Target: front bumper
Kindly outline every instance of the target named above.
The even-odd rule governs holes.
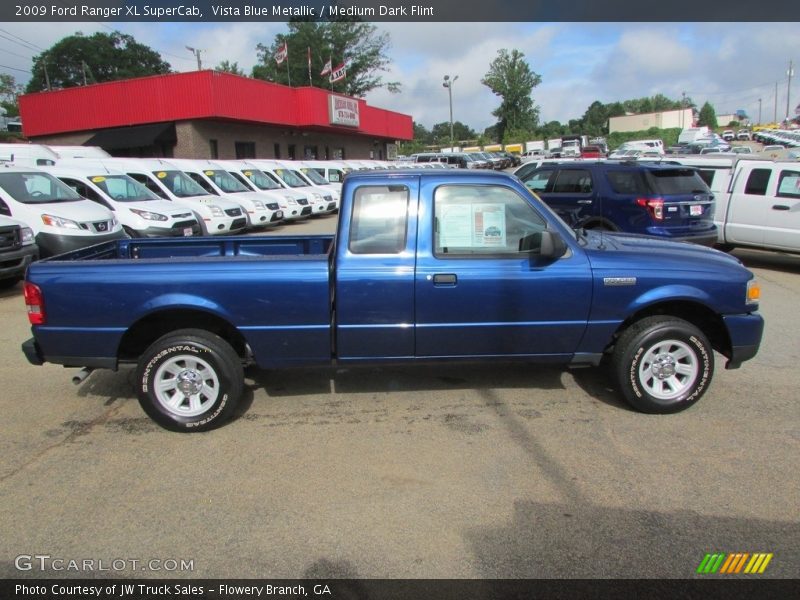
[[[40,250],[41,257],[43,258],[60,254],[81,248],[90,246],[113,240],[122,239],[127,237],[124,231],[121,229],[117,232],[100,235],[91,235],[77,236],[65,234],[64,235],[48,233],[43,232],[36,235],[36,243]]]
[[[0,253],[0,280],[12,278],[21,278],[24,274],[29,264],[38,258],[39,251],[36,245],[32,244],[24,246],[12,251]]]
[[[764,319],[757,313],[749,313],[751,314],[722,316],[731,341],[731,352],[725,369],[735,369],[740,367],[741,363],[754,357],[759,349],[764,327]]]

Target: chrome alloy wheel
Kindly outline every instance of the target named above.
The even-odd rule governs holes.
[[[642,357],[638,371],[639,380],[646,389],[648,393],[658,400],[669,401],[677,399],[693,386],[700,373],[700,363],[697,356],[688,344],[678,340],[664,340],[654,345],[647,350]]]
[[[176,416],[187,417],[192,417],[200,415],[207,411],[216,401],[220,392],[220,382],[214,369],[205,361],[194,356],[182,356],[178,355],[163,363],[156,371],[154,392],[157,400],[165,409]]]

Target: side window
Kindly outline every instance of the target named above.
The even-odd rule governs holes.
[[[199,173],[191,172],[186,172],[187,175],[205,190],[208,194],[220,195],[214,189]]]
[[[713,169],[698,169],[698,173],[703,180],[710,189],[714,178],[715,170]]]
[[[771,173],[771,169],[753,169],[747,180],[744,194],[765,196]]]
[[[62,182],[71,187],[72,189],[83,197],[113,210],[107,202],[96,192],[86,184],[80,181],[68,178],[60,178]]]
[[[132,173],[127,173],[130,177],[142,184],[148,189],[160,197],[164,199],[169,199],[166,193],[154,182],[147,176],[142,174]]]
[[[558,172],[552,191],[555,193],[590,193],[592,190],[592,181],[591,176],[588,170],[574,169],[565,169]]]
[[[535,192],[540,193],[550,191],[548,188],[548,184],[554,174],[554,170],[545,170],[541,171],[534,171],[526,176],[523,176],[522,180],[525,184],[527,188]]]
[[[800,171],[781,171],[778,188],[777,196],[781,197],[800,198]]]
[[[643,193],[644,184],[639,173],[633,170],[627,170],[623,171],[608,171],[607,176],[609,184],[614,192],[618,194],[626,194],[631,195]]]
[[[511,189],[499,186],[470,186],[445,185],[436,189],[434,197],[434,253],[437,257],[518,255],[521,248],[535,249],[543,231],[546,227],[546,223],[527,201]]]
[[[364,186],[355,190],[350,228],[349,250],[355,254],[398,254],[405,248],[408,207],[410,192],[406,186]]]

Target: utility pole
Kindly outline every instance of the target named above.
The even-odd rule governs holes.
[[[791,59],[789,63],[789,68],[787,72],[788,77],[787,90],[786,118],[787,124],[790,118],[790,104],[791,84],[793,73],[793,63]]]
[[[758,122],[759,126],[761,124],[762,112],[762,100],[760,97],[758,100],[759,106],[758,118]]]
[[[193,48],[194,47],[185,46],[187,50],[188,50],[194,54],[196,58],[197,62],[197,71],[202,70],[202,66],[200,54],[201,54],[202,50]]]
[[[83,85],[85,86],[87,85],[86,68],[87,66],[84,60],[81,61],[81,66],[83,81]]]
[[[457,75],[451,79],[449,75],[445,75],[443,79],[443,87],[448,88],[449,98],[450,129],[450,143],[451,151],[454,143],[453,120],[452,95],[452,86],[454,82],[458,79],[458,75]]]
[[[776,82],[775,87],[775,98],[774,119],[773,123],[777,123],[778,98],[778,82]]]
[[[681,123],[681,129],[685,129],[685,113],[686,105],[685,107],[686,92],[682,90],[681,111],[681,118],[680,116]]]
[[[42,61],[45,78],[46,86],[47,90],[50,91],[51,87],[49,76],[47,69],[47,54],[43,53],[42,57]]]

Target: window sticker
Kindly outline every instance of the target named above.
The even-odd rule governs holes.
[[[485,247],[506,246],[506,228],[504,204],[475,204],[462,205],[442,205],[440,216],[440,229],[439,246],[444,247],[481,248]]]
[[[159,172],[156,174],[159,179],[163,179],[167,177],[167,173],[162,171],[163,172]]]
[[[100,183],[105,181],[106,179],[105,177],[101,176],[96,176],[91,178],[91,181],[95,183]]]

